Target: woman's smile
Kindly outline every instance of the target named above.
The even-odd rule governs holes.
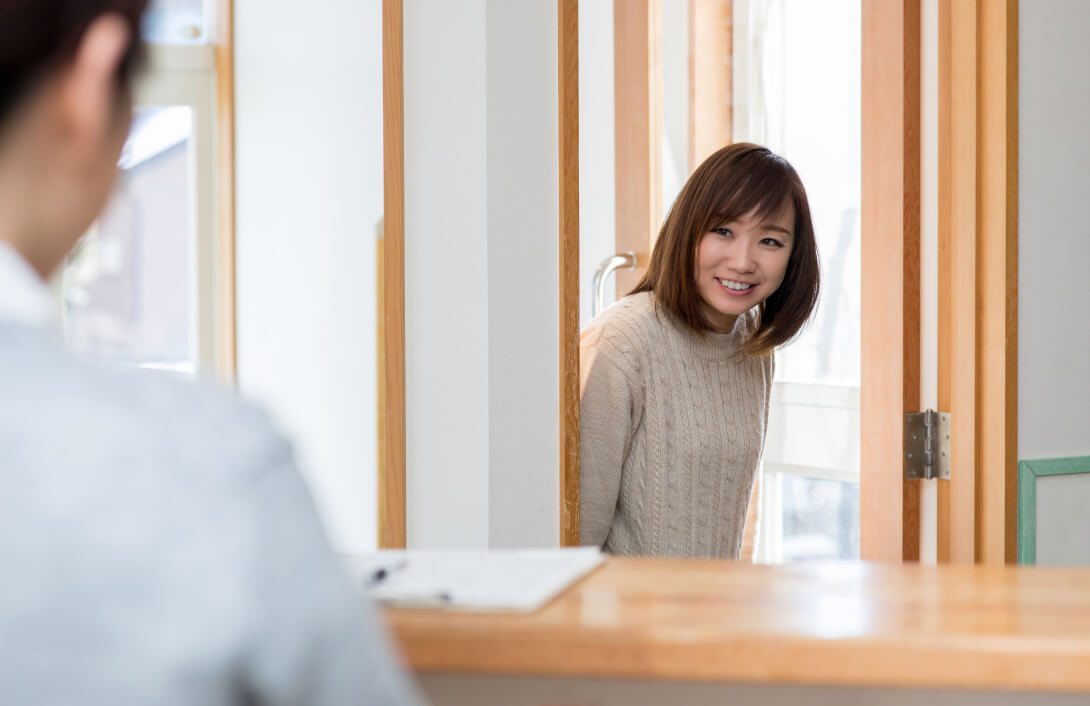
[[[739,297],[749,295],[755,290],[757,285],[754,283],[746,283],[731,279],[721,278],[715,278],[722,288],[724,292],[731,296]]]

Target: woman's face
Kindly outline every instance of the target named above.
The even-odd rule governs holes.
[[[717,331],[728,332],[733,328],[736,318],[772,295],[782,284],[792,250],[795,216],[793,205],[789,203],[779,216],[770,220],[760,220],[753,211],[730,222],[721,224],[702,236],[697,248],[696,261],[697,286],[705,316]]]

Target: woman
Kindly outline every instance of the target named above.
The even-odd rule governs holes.
[[[766,429],[775,348],[793,338],[812,314],[819,292],[819,274],[815,239],[805,189],[790,163],[763,147],[741,143],[723,148],[703,162],[684,186],[662,227],[646,273],[632,293],[597,316],[581,334],[581,541],[617,554],[738,558]]]

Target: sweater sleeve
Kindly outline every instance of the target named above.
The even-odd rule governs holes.
[[[581,368],[580,445],[580,544],[602,546],[607,538],[616,512],[623,468],[642,409],[642,392],[616,363],[599,351],[592,349],[582,351]]]

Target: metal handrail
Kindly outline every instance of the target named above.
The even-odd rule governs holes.
[[[637,256],[634,252],[630,251],[625,253],[618,253],[602,261],[595,270],[592,287],[594,294],[592,306],[592,318],[598,314],[604,307],[605,297],[605,286],[608,276],[616,270],[627,266],[630,270],[636,268],[638,260]]]

